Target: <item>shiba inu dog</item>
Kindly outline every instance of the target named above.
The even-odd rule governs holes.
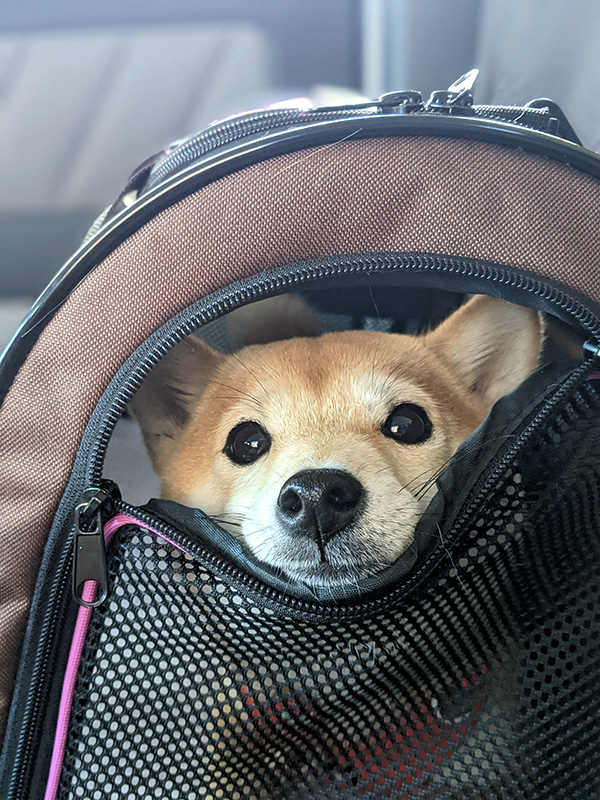
[[[243,541],[257,557],[292,579],[320,585],[354,582],[392,564],[411,543],[416,524],[436,491],[435,478],[465,438],[479,425],[497,399],[517,386],[537,365],[543,340],[543,324],[538,312],[485,296],[475,296],[434,329],[418,336],[352,330],[312,336],[294,334],[311,332],[310,313],[298,298],[259,302],[244,312],[254,320],[254,342],[229,355],[218,352],[196,337],[187,337],[156,366],[131,403],[166,498],[201,509]]]

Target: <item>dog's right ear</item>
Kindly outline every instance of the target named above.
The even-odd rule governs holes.
[[[130,408],[141,428],[145,444],[151,459],[154,470],[161,475],[179,434],[188,421],[191,411],[211,377],[225,356],[212,348],[196,336],[190,335],[185,338],[160,360],[145,379],[131,401]]]
[[[538,311],[485,295],[476,295],[454,312],[435,329],[424,335],[425,341],[447,362],[469,392],[482,399],[489,408],[502,396],[514,390],[537,366],[544,338],[544,322]]]

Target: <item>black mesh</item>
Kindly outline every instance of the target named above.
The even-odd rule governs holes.
[[[225,798],[457,798],[591,799],[600,796],[600,775],[597,766],[600,731],[598,580],[600,557],[600,401],[595,381],[582,382],[497,477],[495,484],[425,579],[399,600],[397,591],[375,612],[369,604],[301,615],[282,612],[285,600],[243,593],[196,560],[138,528],[123,529],[111,548],[111,596],[104,609],[94,613],[76,692],[59,798]]]

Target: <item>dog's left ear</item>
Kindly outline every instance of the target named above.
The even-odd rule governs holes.
[[[155,471],[161,477],[169,459],[176,448],[176,441],[188,422],[191,412],[196,405],[206,386],[226,357],[195,336],[190,335],[180,342],[158,362],[146,378],[130,402],[130,408],[139,425]]]
[[[449,365],[471,392],[477,394],[490,406],[502,396],[517,387],[537,366],[543,342],[544,326],[542,316],[534,310],[480,294],[470,300],[451,315],[435,329],[425,335],[425,342]]]

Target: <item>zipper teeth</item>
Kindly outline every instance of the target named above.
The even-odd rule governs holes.
[[[23,717],[25,723],[15,752],[16,754],[12,769],[11,782],[6,800],[26,800],[23,791],[25,782],[30,770],[22,768],[24,758],[30,753],[33,741],[38,736],[39,718],[38,709],[45,707],[50,687],[49,682],[44,683],[43,676],[52,673],[48,668],[49,652],[44,648],[43,657],[35,660],[30,683],[30,690]],[[72,545],[65,549],[58,570],[58,580],[53,583],[48,599],[48,607],[42,625],[40,636],[40,645],[47,637],[51,637],[57,622],[64,614],[64,606],[59,602],[66,595],[65,590],[69,583]]]
[[[342,619],[360,616],[387,606],[403,596],[431,568],[438,557],[440,548],[436,548],[409,581],[403,581],[400,587],[375,600],[360,600],[345,607],[339,605],[331,606],[291,597],[249,575],[236,566],[210,551],[202,544],[149,513],[119,500],[115,506],[120,511],[148,525],[178,544],[182,545],[183,550],[207,565],[216,567],[219,572],[286,608],[332,619]],[[542,408],[537,411],[533,420],[529,422],[491,470],[484,478],[473,499],[452,523],[450,530],[445,533],[443,550],[447,553],[457,539],[456,535],[467,523],[479,506],[482,499],[496,483],[506,468],[561,401],[582,378],[595,367],[586,361],[546,400]]]
[[[108,411],[90,457],[91,470],[89,476],[90,486],[101,479],[105,454],[114,428],[130,398],[152,368],[177,342],[200,326],[212,321],[246,302],[260,299],[282,290],[315,280],[346,275],[372,272],[417,271],[429,270],[472,278],[483,278],[502,285],[526,291],[568,313],[597,340],[600,339],[600,320],[575,298],[556,288],[549,286],[539,279],[515,273],[510,270],[474,261],[416,254],[406,256],[385,255],[353,259],[315,266],[308,265],[291,270],[287,276],[258,280],[247,288],[234,292],[225,299],[208,305],[193,316],[169,335],[139,366],[132,374]]]
[[[216,125],[184,141],[155,165],[151,171],[148,181],[143,191],[147,191],[164,180],[169,176],[211,151],[243,137],[268,132],[275,129],[296,123],[310,124],[315,122],[339,119],[346,117],[371,115],[377,103],[373,103],[368,109],[354,108],[343,110],[304,110],[300,109],[278,110],[259,112]]]
[[[176,172],[189,165],[199,158],[220,147],[247,136],[257,135],[295,124],[307,124],[347,118],[371,116],[382,113],[409,114],[441,114],[441,110],[424,106],[410,111],[400,107],[399,111],[392,112],[391,108],[378,100],[355,105],[318,109],[286,109],[260,111],[217,124],[183,141],[154,165],[143,188],[143,194]],[[540,131],[547,130],[547,118],[542,109],[531,109],[507,106],[471,106],[472,112],[477,117],[518,124],[522,127]]]

